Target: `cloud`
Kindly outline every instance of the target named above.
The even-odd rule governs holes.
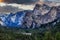
[[[20,9],[17,7],[10,6],[6,5],[8,6],[3,6],[1,7],[0,5],[0,12],[16,12],[20,10],[23,10],[21,9]]]
[[[4,2],[10,3],[14,3],[23,4],[30,4],[40,1],[38,0],[4,0]],[[60,0],[42,0],[45,1],[49,1],[60,2]]]
[[[0,3],[0,13],[3,12],[15,12],[25,10],[33,10],[34,6],[32,5],[25,5],[13,3],[13,4],[4,3]]]
[[[14,3],[23,4],[28,4],[26,3],[30,4],[38,1],[39,0],[4,0],[4,2],[10,3]]]

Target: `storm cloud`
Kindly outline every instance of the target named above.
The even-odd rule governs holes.
[[[34,3],[40,0],[4,0],[4,2],[11,3],[16,3],[21,4],[25,4],[30,3],[28,4]]]

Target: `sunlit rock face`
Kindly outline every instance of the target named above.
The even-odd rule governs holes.
[[[53,6],[51,7],[45,4],[41,5],[40,4],[36,4],[36,5],[33,11],[32,10],[32,14],[31,12],[26,13],[29,15],[25,16],[26,19],[24,19],[28,21],[25,21],[25,25],[27,28],[31,28],[32,25],[32,28],[38,27],[42,24],[47,24],[51,22],[52,25],[52,22],[53,24],[56,24],[54,23],[53,22],[54,22],[58,21],[56,20],[59,16],[60,19],[60,16],[57,15],[60,15],[60,12],[58,13],[57,9],[58,10],[60,11],[59,8],[58,6]],[[23,23],[23,25],[24,25],[24,24]]]
[[[32,24],[33,21],[32,14],[33,16],[32,11],[27,11],[25,17],[24,18],[24,22],[22,26],[25,28],[30,28]]]
[[[57,10],[56,12],[56,7],[49,7],[48,5],[44,4],[42,6],[38,4],[37,4],[33,12],[33,14],[34,20],[38,27],[39,26],[41,25],[39,24],[44,24],[54,21],[56,18]]]
[[[39,22],[42,24],[50,22],[54,20],[56,16],[57,12],[55,7],[50,8],[50,7],[44,4],[42,6],[38,4],[37,5],[36,7],[38,8],[35,8],[34,12],[34,16],[36,20],[36,21],[40,21],[36,23],[40,23]]]

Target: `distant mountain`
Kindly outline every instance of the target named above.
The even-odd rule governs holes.
[[[60,6],[53,6],[53,7],[51,7],[47,5],[46,4],[40,5],[40,4],[36,4],[35,8],[33,10],[24,10],[24,11],[17,12],[15,14],[11,13],[9,15],[6,15],[5,14],[4,15],[0,17],[1,20],[1,24],[2,26],[8,26],[8,27],[20,27],[20,28],[38,28],[41,27],[41,25],[45,25],[45,24],[48,25],[48,24],[54,24],[55,26],[56,22],[59,22],[60,21]],[[3,25],[2,24],[3,24]]]
[[[49,24],[47,23],[53,24],[51,23],[55,24],[55,22],[57,22],[60,18],[60,11],[59,7],[56,6],[50,7],[49,6],[45,4],[41,5],[40,4],[36,4],[36,5],[33,11],[31,12],[26,13],[29,15],[25,16],[25,20],[27,20],[23,22],[26,22],[22,25],[26,24],[24,25],[29,28],[32,27],[33,28],[42,26],[40,25],[42,24]]]

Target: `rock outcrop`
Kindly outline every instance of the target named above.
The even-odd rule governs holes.
[[[5,23],[2,25],[8,26],[12,26],[10,27],[14,26],[17,27],[17,25],[22,28],[38,28],[42,26],[40,25],[44,25],[47,24],[45,25],[51,24],[55,25],[56,23],[60,21],[60,6],[54,6],[50,7],[50,6],[46,4],[40,5],[41,4],[36,4],[35,8],[32,10],[27,10],[15,13],[16,14],[10,14],[6,16],[4,16],[4,18],[1,18],[3,23]],[[16,16],[16,17],[15,18],[15,16]],[[6,17],[7,18],[5,18],[5,17]],[[6,20],[3,20],[4,19]],[[14,19],[15,19],[15,20],[14,21]],[[20,24],[22,25],[19,25]]]
[[[40,4],[36,4],[35,8],[34,9],[32,12],[27,12],[27,15],[25,16],[26,21],[25,22],[26,25],[25,25],[27,28],[31,28],[32,27],[32,28],[39,27],[41,26],[41,24],[48,24],[48,23],[51,23],[52,24],[52,23],[54,24],[55,21],[58,21],[56,19],[60,19],[60,9],[59,9],[59,6],[52,6],[52,7],[49,7],[48,5],[44,4],[43,5],[40,5]],[[24,24],[23,25],[24,25]]]

